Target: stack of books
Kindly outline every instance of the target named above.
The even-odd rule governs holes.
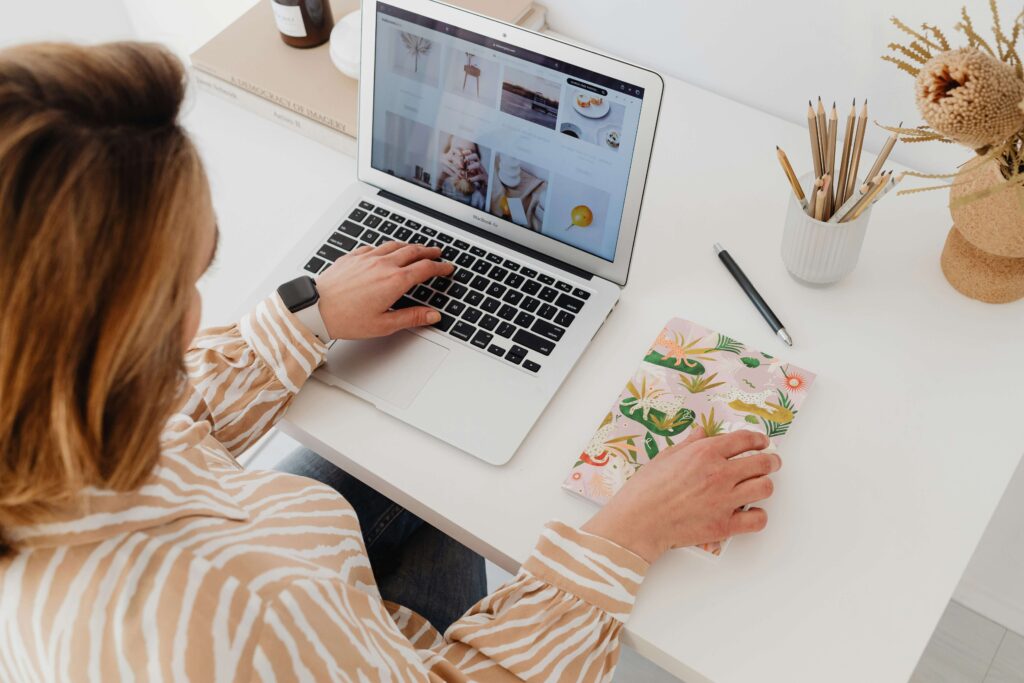
[[[268,0],[262,0],[191,55],[194,78],[199,87],[310,138],[352,156],[356,155],[357,82],[338,71],[331,60],[328,44],[309,49],[298,49],[287,46],[280,39]],[[455,5],[536,31],[544,27],[546,11],[529,0],[454,0]],[[359,8],[359,0],[332,0],[331,5],[336,21]]]

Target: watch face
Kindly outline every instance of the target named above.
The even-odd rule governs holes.
[[[320,299],[313,279],[307,276],[303,276],[283,284],[277,290],[285,306],[294,313],[304,309],[316,303]]]

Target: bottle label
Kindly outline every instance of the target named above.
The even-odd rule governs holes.
[[[272,1],[271,4],[273,8],[276,24],[280,32],[285,35],[292,37],[306,37],[307,34],[302,16],[300,7],[296,6],[286,6]]]

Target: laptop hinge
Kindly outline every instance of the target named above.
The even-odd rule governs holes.
[[[488,232],[472,224],[448,216],[443,213],[385,190],[381,189],[377,192],[381,197],[400,204],[427,215],[435,219],[466,231],[476,236],[493,242],[524,255],[570,273],[578,277],[588,280],[593,278],[592,274],[578,267],[516,243],[503,237]]]

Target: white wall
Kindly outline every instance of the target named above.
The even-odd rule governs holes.
[[[887,21],[894,14],[913,27],[926,21],[942,27],[955,45],[952,27],[958,20],[961,5],[967,4],[977,27],[990,26],[986,0],[769,0],[765,1],[629,0],[537,0],[549,8],[549,23],[555,31],[792,121],[805,121],[807,99],[820,95],[828,105],[835,99],[844,118],[853,97],[869,99],[869,113],[881,123],[894,124],[901,119],[916,126],[919,120],[913,100],[913,78],[880,59],[890,41],[903,42],[901,33]],[[970,153],[941,144],[898,145],[892,157],[911,166],[935,172],[948,170]],[[1005,22],[1021,11],[1020,3],[999,0]],[[888,133],[869,129],[867,146],[877,151]],[[753,140],[752,145],[772,152],[773,141]]]
[[[54,3],[43,0],[0,0],[0,47],[33,40],[66,40],[80,42],[95,42],[131,38],[134,34],[134,29],[123,3],[119,0],[58,0]]]

